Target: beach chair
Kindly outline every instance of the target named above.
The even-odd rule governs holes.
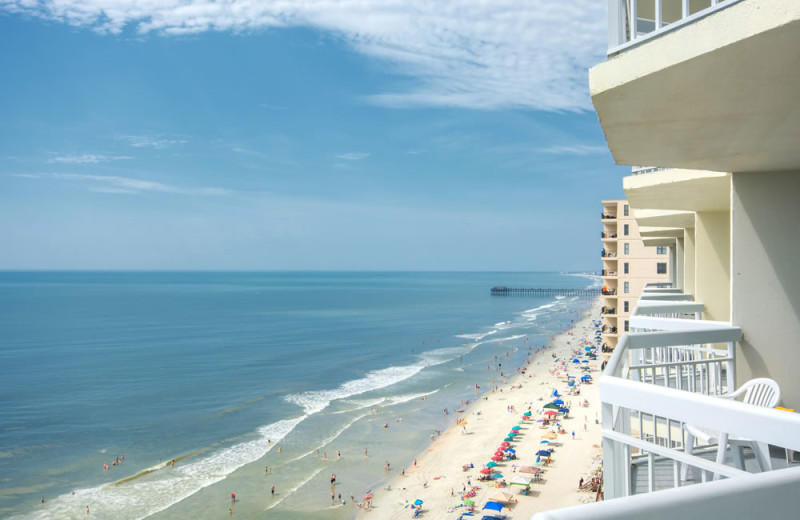
[[[723,465],[727,446],[731,445],[731,452],[735,466],[739,469],[744,470],[743,446],[748,446],[752,449],[761,470],[768,471],[772,470],[768,445],[754,440],[732,436],[727,433],[708,428],[684,424],[684,429],[687,434],[685,448],[685,453],[692,455],[695,440],[709,444],[718,444],[716,463]],[[717,396],[726,399],[736,399],[742,397],[741,401],[748,404],[770,408],[774,408],[780,400],[780,388],[777,382],[768,378],[756,378],[747,382],[734,392]],[[681,479],[686,480],[688,476],[689,465],[684,464],[682,468]],[[719,478],[716,473],[713,478]]]

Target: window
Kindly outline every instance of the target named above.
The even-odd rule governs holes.
[[[627,262],[626,261],[623,265],[624,274],[629,274],[629,263]]]
[[[629,235],[629,224],[624,224],[624,229],[623,233],[625,236]]]
[[[624,243],[624,254],[629,254],[629,243]]]
[[[623,206],[623,212],[624,216],[629,216],[629,204],[628,206],[627,204]]]
[[[623,304],[625,313],[629,312],[629,301],[625,300]]]
[[[625,281],[627,282],[624,282],[624,293],[629,293],[629,282]]]
[[[667,263],[663,262],[659,262],[658,264],[657,262],[657,274],[666,274],[667,272]]]
[[[624,330],[625,332],[629,332],[629,321],[627,320],[625,320],[624,325]]]
[[[667,254],[667,247],[665,246],[657,246],[656,251],[657,254],[662,255]]]

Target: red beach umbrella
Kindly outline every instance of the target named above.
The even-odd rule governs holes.
[[[501,461],[503,458],[500,456],[496,455],[491,458],[491,459],[495,461]]]
[[[492,472],[492,469],[490,468],[484,468],[480,470],[480,473],[484,474],[488,474]]]
[[[501,447],[505,447],[510,446],[510,442],[502,442],[501,445]]]
[[[549,409],[544,412],[545,415],[557,415],[557,413],[555,410]]]

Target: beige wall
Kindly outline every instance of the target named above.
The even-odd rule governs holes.
[[[730,265],[731,261],[730,246],[730,214],[726,212],[698,212],[696,216],[695,233],[695,263],[696,267],[695,276],[695,299],[704,303],[706,307],[704,319],[722,321],[730,321]]]
[[[800,410],[800,386],[798,372],[800,365],[800,228],[800,172],[777,172],[773,173],[734,173],[733,178],[732,217],[733,244],[732,283],[733,298],[732,321],[743,330],[743,341],[739,344],[737,356],[737,380],[739,385],[753,377],[771,377],[781,385],[783,406]]]
[[[695,276],[696,267],[695,240],[695,228],[689,228],[684,230],[684,238],[683,242],[684,250],[684,292],[696,295]]]

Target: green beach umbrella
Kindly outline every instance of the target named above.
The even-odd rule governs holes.
[[[472,500],[468,499],[466,500],[464,500],[463,503],[470,506],[474,505],[476,503]]]
[[[557,404],[553,403],[549,403],[543,406],[544,409],[553,409],[557,410],[561,407]]]
[[[492,468],[498,465],[496,462],[492,461],[490,461],[490,462],[486,464],[486,467]]]

